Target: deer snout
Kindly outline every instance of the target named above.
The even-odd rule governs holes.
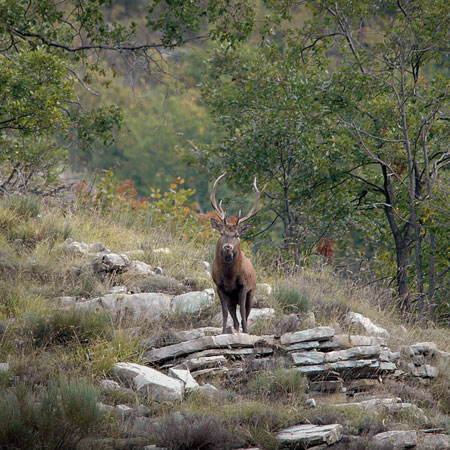
[[[233,246],[229,244],[224,244],[223,246],[223,250],[226,252],[231,252],[233,250]]]

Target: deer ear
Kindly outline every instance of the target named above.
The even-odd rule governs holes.
[[[217,229],[215,230],[222,231],[223,229],[223,224],[217,220],[213,218],[210,218],[211,222],[212,228]]]
[[[240,235],[244,234],[250,230],[252,226],[253,225],[248,224],[247,225],[243,225],[243,226],[239,228],[239,233]]]

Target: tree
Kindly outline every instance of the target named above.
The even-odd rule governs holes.
[[[370,219],[374,207],[384,210],[385,224],[395,246],[399,303],[404,310],[410,310],[414,301],[422,318],[425,314],[427,297],[431,316],[435,317],[437,288],[442,274],[449,266],[448,251],[443,258],[440,251],[446,230],[430,226],[430,221],[437,223],[436,211],[430,204],[439,181],[448,180],[448,165],[450,161],[448,124],[450,92],[448,73],[450,7],[446,2],[409,1],[369,2],[343,1],[310,2],[314,17],[307,28],[299,34],[311,44],[322,45],[339,53],[338,65],[333,75],[334,94],[342,105],[336,110],[337,118],[336,130],[346,128],[354,140],[354,145],[347,149],[349,163],[358,164],[358,169],[349,173],[369,192],[360,205]],[[442,65],[440,71],[435,69],[438,64]]]
[[[275,211],[286,225],[284,235],[289,235],[290,223],[298,223],[298,219],[289,219],[290,211],[308,211],[306,223],[330,223],[329,214],[323,215],[325,198],[321,193],[329,189],[341,203],[342,212],[346,214],[348,231],[364,232],[364,241],[372,246],[375,258],[382,261],[383,276],[389,276],[390,263],[395,262],[400,307],[404,310],[418,310],[421,318],[428,312],[434,319],[438,306],[445,307],[445,275],[449,272],[448,243],[443,192],[448,189],[449,139],[449,85],[448,81],[450,8],[446,2],[407,1],[383,2],[335,0],[306,2],[312,17],[302,28],[283,27],[264,37],[262,47],[271,41],[271,49],[278,48],[279,55],[271,61],[264,49],[255,51],[253,60],[226,50],[212,60],[212,73],[219,73],[205,87],[206,98],[226,136],[222,144],[212,149],[196,149],[203,165],[230,169],[239,185],[255,173],[264,175],[274,183],[280,173],[286,175],[286,164],[293,169],[286,185],[295,192],[285,195],[284,209]],[[267,195],[272,208],[281,198],[269,191]],[[317,187],[312,195],[298,187]],[[335,210],[331,198],[326,204],[331,211]],[[318,56],[324,53],[328,59],[326,65]],[[295,114],[299,125],[295,130]],[[316,220],[311,212],[320,214]]]
[[[350,204],[340,190],[329,190],[334,184],[338,185],[344,175],[340,166],[339,156],[331,149],[324,148],[320,130],[330,111],[328,107],[321,102],[317,92],[327,90],[327,78],[324,74],[323,59],[318,56],[305,61],[298,58],[296,46],[267,42],[257,48],[241,48],[233,52],[224,46],[218,50],[211,59],[208,79],[203,86],[204,99],[211,110],[224,137],[218,145],[196,145],[189,152],[192,159],[218,172],[227,171],[235,189],[245,192],[252,183],[252,179],[256,175],[260,184],[268,183],[265,191],[266,205],[272,224],[281,223],[284,260],[292,260],[294,267],[300,267],[300,257],[315,250],[320,239],[336,235],[348,217],[346,211]]]
[[[51,181],[69,146],[77,146],[83,148],[99,139],[106,144],[111,143],[114,130],[120,125],[120,111],[113,106],[85,110],[76,91],[80,86],[95,95],[92,85],[94,75],[107,84],[108,78],[115,75],[115,68],[108,64],[108,55],[112,53],[122,57],[128,62],[138,60],[150,76],[166,69],[164,49],[171,49],[179,45],[211,36],[232,42],[244,39],[251,30],[254,12],[252,7],[244,0],[228,1],[191,2],[177,1],[166,4],[158,0],[150,2],[147,17],[138,21],[119,22],[110,21],[112,3],[105,0],[0,0],[0,54],[2,77],[0,96],[5,104],[0,110],[0,138],[1,150],[0,185],[2,192],[29,189],[42,193],[42,181]],[[205,31],[207,21],[211,22],[210,31]]]

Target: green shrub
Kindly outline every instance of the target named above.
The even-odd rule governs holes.
[[[70,449],[75,447],[77,441],[101,422],[102,416],[97,406],[97,392],[91,385],[79,380],[70,380],[62,378],[57,382],[52,382],[35,394],[28,386],[18,385],[12,389],[0,392],[0,448],[17,449]]]
[[[249,382],[250,391],[260,396],[266,396],[270,398],[292,398],[299,399],[305,392],[307,388],[307,381],[303,375],[298,371],[294,369],[289,369],[279,368],[272,371],[268,371],[260,373]]]
[[[15,212],[19,216],[25,219],[36,217],[40,214],[41,210],[40,200],[36,197],[32,196],[27,196],[16,195],[7,197],[4,201],[6,207],[10,210]]]
[[[299,289],[295,282],[291,280],[285,280],[278,282],[274,289],[274,295],[276,300],[278,301],[285,311],[292,311],[296,312],[300,311],[305,312],[309,310],[311,305],[311,299],[306,288]]]
[[[181,417],[178,415],[172,415],[162,421],[155,433],[153,439],[157,446],[168,448],[172,450],[190,450],[194,449],[211,450],[222,450],[235,449],[244,443],[237,436],[226,429],[224,422],[217,417],[193,414],[185,414]]]
[[[83,344],[91,342],[95,338],[109,334],[111,329],[111,322],[110,315],[105,312],[99,312],[88,309],[75,309],[53,311],[49,316],[29,314],[25,319],[25,328],[34,341],[36,345],[45,346],[52,344],[67,344],[71,342],[75,342]]]

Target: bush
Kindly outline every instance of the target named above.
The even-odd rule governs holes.
[[[181,417],[178,415],[172,415],[162,421],[153,439],[157,446],[167,448],[171,450],[190,450],[194,449],[211,450],[223,450],[234,449],[243,444],[236,435],[227,430],[222,420],[214,416],[208,416],[193,414],[186,414]]]
[[[91,385],[81,381],[62,378],[57,382],[52,382],[38,393],[34,393],[27,385],[18,385],[14,389],[0,392],[0,448],[17,449],[68,449],[75,448],[77,441],[102,421],[101,413],[97,407],[97,392]]]
[[[311,305],[311,300],[307,290],[305,288],[300,290],[293,280],[283,280],[276,285],[274,289],[274,295],[276,300],[278,301],[285,311],[291,311],[298,312],[300,311],[305,312],[309,310]]]
[[[67,344],[74,341],[82,344],[91,342],[95,337],[108,335],[110,331],[111,320],[109,314],[105,312],[99,312],[86,309],[71,309],[67,310],[56,310],[47,317],[40,315],[28,315],[25,320],[25,328],[34,341],[36,345],[46,346],[52,344]]]
[[[38,197],[28,196],[15,195],[7,197],[4,201],[5,206],[10,210],[15,212],[18,216],[25,219],[29,219],[35,217],[39,215],[41,211],[41,206]]]
[[[298,371],[294,369],[289,369],[279,368],[272,371],[264,372],[259,374],[249,382],[249,387],[251,391],[259,396],[266,396],[273,399],[283,398],[284,399],[289,398],[300,399],[307,389],[307,381],[303,375]]]

